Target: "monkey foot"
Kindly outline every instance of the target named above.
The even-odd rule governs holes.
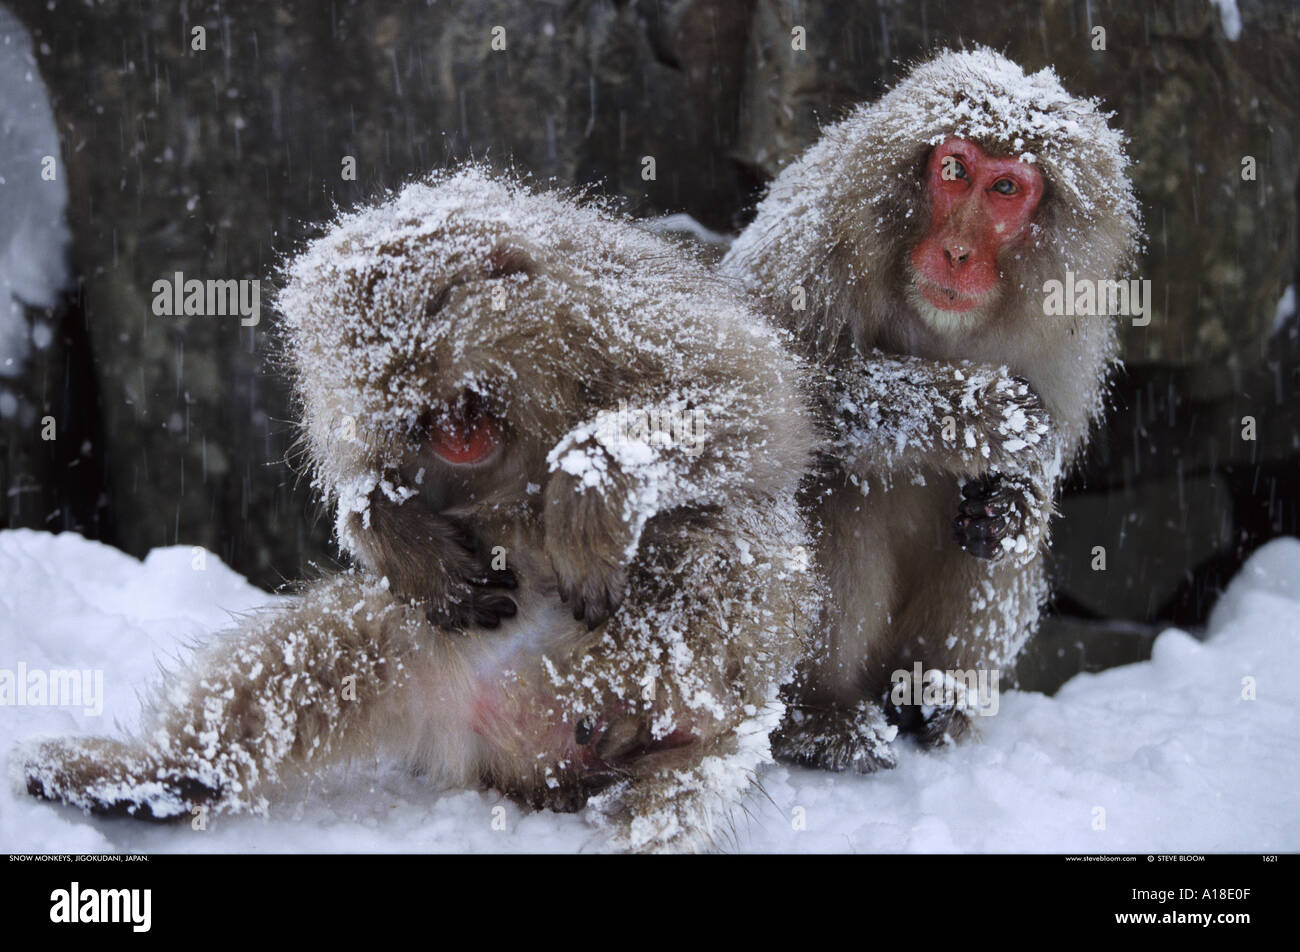
[[[578,721],[573,731],[573,739],[577,747],[576,756],[565,762],[554,777],[546,782],[522,783],[502,783],[485,774],[482,779],[485,786],[497,788],[516,802],[535,810],[547,809],[556,812],[576,812],[584,808],[590,798],[599,794],[614,793],[634,780],[641,759],[687,747],[700,739],[688,730],[679,729],[657,738],[651,733],[649,717],[632,714],[619,714],[610,717],[584,718]]]
[[[217,801],[218,791],[206,783],[181,771],[159,768],[150,758],[120,741],[98,738],[68,738],[39,742],[23,765],[23,777],[28,795],[77,807],[88,814],[105,817],[127,817],[157,822],[169,822],[192,815],[194,808]]]
[[[604,792],[619,784],[627,781],[629,775],[624,771],[611,769],[607,770],[587,770],[551,785],[540,783],[529,785],[503,785],[492,781],[490,777],[484,777],[484,787],[496,787],[508,798],[524,807],[534,810],[547,810],[559,813],[576,813],[583,809],[591,797]]]
[[[926,747],[937,747],[951,744],[972,732],[973,724],[970,716],[965,710],[949,707],[936,708],[922,718],[916,735],[919,742]]]
[[[925,689],[937,689],[943,692],[944,702],[932,704],[889,705],[889,714],[901,730],[912,734],[923,746],[932,747],[948,745],[975,731],[973,719],[977,715],[979,701],[978,696],[969,691],[962,682],[945,673],[937,680],[931,681]],[[919,685],[913,689],[918,692],[923,690]]]
[[[777,760],[811,768],[868,773],[895,767],[897,762],[892,743],[897,734],[897,728],[887,722],[883,712],[876,706],[864,702],[853,709],[837,708],[791,708],[780,726],[771,737],[773,755]]]
[[[581,720],[575,727],[574,738],[577,744],[588,751],[597,763],[604,765],[624,764],[640,757],[689,745],[699,739],[687,730],[678,729],[658,738],[652,734],[648,717],[627,714],[594,724],[590,719]]]
[[[584,622],[589,631],[608,620],[617,610],[622,601],[622,593],[626,585],[623,571],[620,567],[609,572],[607,580],[600,578],[598,573],[593,572],[591,577],[566,581],[556,572],[556,587],[562,603],[570,606],[575,620]]]

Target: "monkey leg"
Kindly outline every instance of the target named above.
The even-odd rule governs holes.
[[[876,482],[866,494],[849,484],[825,492],[819,519],[825,527],[816,556],[830,583],[831,595],[823,610],[817,644],[807,653],[796,680],[784,688],[788,712],[772,737],[773,755],[779,760],[813,768],[868,773],[896,766],[892,743],[898,730],[887,721],[883,707],[885,679],[871,677],[893,655],[891,618],[898,600],[900,569],[911,535],[907,528],[890,524],[902,498],[922,490],[902,485],[888,493]]]
[[[526,807],[570,812],[588,808],[590,818],[605,830],[614,849],[638,852],[687,852],[712,850],[721,845],[727,832],[727,818],[752,780],[758,765],[771,759],[767,737],[781,708],[772,696],[763,703],[748,702],[776,684],[759,684],[765,676],[733,669],[734,682],[713,676],[676,683],[680,675],[668,675],[657,689],[628,670],[625,654],[603,639],[584,652],[575,681],[591,689],[579,698],[565,691],[547,691],[544,680],[504,690],[503,713],[490,733],[484,781]],[[699,643],[691,645],[691,653],[708,661]]]
[[[266,788],[282,777],[286,768],[320,764],[359,748],[380,699],[403,683],[405,662],[413,652],[411,610],[395,602],[390,594],[351,575],[327,581],[285,609],[269,611],[197,654],[188,678],[160,695],[146,719],[147,729],[135,740],[76,737],[35,741],[26,752],[23,774],[29,794],[67,803],[93,814],[170,821],[204,807],[224,813],[267,811]]]
[[[992,563],[955,551],[937,560],[917,591],[899,610],[896,626],[902,637],[894,654],[889,692],[891,715],[902,730],[915,733],[921,742],[930,746],[950,742],[970,732],[981,717],[996,713],[1000,685],[1023,646],[1035,630],[1047,587],[1040,557],[1023,566],[1010,561]]]
[[[642,724],[613,722],[594,741],[606,758],[606,787],[587,801],[593,815],[608,829],[613,847],[632,852],[710,852],[723,847],[734,832],[732,814],[744,792],[754,783],[758,766],[770,760],[767,739],[777,708],[770,705],[766,712],[699,738],[682,729],[655,740]]]
[[[779,685],[788,678],[818,603],[816,574],[786,554],[784,540],[800,538],[793,510],[754,508],[724,516],[703,512],[650,522],[642,543],[642,557],[631,567],[626,601],[608,623],[556,670],[551,682],[559,708],[568,712],[583,783],[596,779],[605,788],[590,798],[591,814],[608,826],[615,846],[636,851],[688,851],[719,846],[728,831],[727,819],[760,764],[771,761],[769,735],[781,716]]]

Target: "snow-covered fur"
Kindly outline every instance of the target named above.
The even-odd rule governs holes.
[[[708,847],[734,799],[769,755],[768,734],[781,717],[778,687],[791,673],[819,603],[808,535],[793,497],[813,450],[815,428],[799,388],[803,373],[779,334],[757,318],[741,296],[663,241],[594,207],[516,185],[470,168],[411,185],[382,205],[345,215],[289,264],[279,303],[315,484],[337,511],[337,537],[360,567],[314,585],[286,607],[261,615],[200,652],[187,675],[164,687],[138,740],[72,739],[41,744],[25,770],[30,792],[99,812],[169,819],[205,806],[215,812],[267,812],[276,780],[354,755],[389,752],[441,785],[489,785],[537,808],[580,809],[607,820],[614,846],[642,850]],[[486,460],[450,462],[432,448],[440,421],[492,420]]]
[[[979,48],[941,54],[916,68],[880,101],[858,107],[780,174],[719,267],[745,284],[766,311],[796,333],[802,351],[816,362],[821,416],[833,456],[809,496],[821,529],[818,561],[827,568],[831,591],[824,628],[827,643],[807,659],[794,695],[800,701],[773,742],[779,756],[822,766],[868,770],[890,765],[897,724],[919,726],[924,737],[935,742],[962,731],[967,719],[943,704],[917,710],[882,712],[896,670],[1005,669],[1035,628],[1046,589],[1043,558],[1055,490],[1102,412],[1106,380],[1117,356],[1113,316],[1045,317],[1044,281],[1118,279],[1133,263],[1141,230],[1121,135],[1095,102],[1070,96],[1049,68],[1031,75],[995,51]],[[914,293],[909,256],[930,222],[922,172],[932,147],[952,137],[970,139],[992,155],[1017,157],[1038,167],[1047,184],[1027,240],[1003,250],[999,295],[963,319],[930,308]],[[1003,548],[990,560],[972,557],[954,543],[954,518],[959,512],[986,520]]]

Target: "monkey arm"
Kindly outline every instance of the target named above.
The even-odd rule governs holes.
[[[874,351],[865,357],[855,352],[822,373],[821,404],[831,430],[831,451],[851,476],[860,478],[929,469],[970,477],[990,472],[1022,474],[1051,483],[1057,450],[1049,416],[1028,383],[1005,369],[966,363],[947,363]]]
[[[626,584],[625,567],[635,555],[645,524],[659,512],[681,507],[723,505],[771,478],[769,471],[781,463],[781,451],[769,448],[785,414],[796,412],[794,406],[764,405],[758,395],[737,385],[731,392],[701,390],[661,400],[630,401],[618,411],[605,411],[568,432],[547,456],[550,473],[543,500],[546,543],[562,598],[571,604],[575,618],[584,619],[592,629],[616,611]],[[806,462],[801,458],[780,478],[795,481]]]
[[[321,583],[287,607],[255,615],[245,625],[199,652],[188,678],[155,700],[142,736],[130,742],[92,736],[39,741],[25,759],[24,774],[29,793],[77,806],[90,813],[161,820],[190,816],[203,806],[215,812],[265,812],[264,787],[278,779],[285,767],[322,763],[356,743],[383,696],[405,680],[405,661],[415,649],[407,632],[409,611],[384,590],[349,573]]]
[[[883,477],[926,469],[954,474],[964,481],[953,524],[955,542],[970,555],[995,562],[1007,558],[1027,564],[1047,542],[1056,484],[1061,473],[1061,436],[1029,383],[1001,368],[965,363],[943,363],[916,357],[899,357],[875,351],[863,359],[855,353],[827,379],[822,402],[832,426],[831,451],[852,478]]]

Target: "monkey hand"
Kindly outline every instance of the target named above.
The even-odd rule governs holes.
[[[29,795],[78,807],[88,814],[110,817],[130,817],[164,823],[193,815],[196,811],[220,801],[220,782],[214,772],[171,765],[155,754],[115,739],[94,737],[73,737],[34,741],[23,757],[22,777]]]
[[[571,607],[574,619],[585,621],[589,631],[604,622],[621,606],[626,587],[626,566],[639,538],[639,525],[624,518],[624,502],[628,497],[627,477],[600,444],[586,441],[579,446],[561,444],[567,460],[580,456],[584,467],[559,465],[551,474],[544,495],[545,548],[552,566],[561,600]],[[593,481],[587,474],[597,472],[600,478]]]
[[[362,537],[371,564],[383,564],[391,591],[401,599],[421,606],[430,623],[458,632],[472,627],[493,628],[516,614],[516,603],[501,591],[516,589],[518,580],[510,570],[493,566],[478,535],[464,522],[420,505],[418,500],[403,501],[376,488],[368,500],[372,531]],[[360,517],[353,513],[353,532],[360,528]]]
[[[953,520],[954,538],[962,549],[972,555],[995,563],[1011,555],[1018,564],[1032,560],[1043,540],[1051,510],[1050,499],[1027,477],[989,473],[966,482],[961,488],[962,498],[957,516]]]
[[[497,569],[485,564],[482,541],[471,530],[459,523],[453,522],[455,543],[460,549],[453,564],[446,598],[435,602],[425,612],[431,622],[447,629],[460,630],[470,627],[496,629],[502,620],[516,616],[517,607],[513,599],[500,591],[517,589],[517,579],[513,572],[505,568]]]

